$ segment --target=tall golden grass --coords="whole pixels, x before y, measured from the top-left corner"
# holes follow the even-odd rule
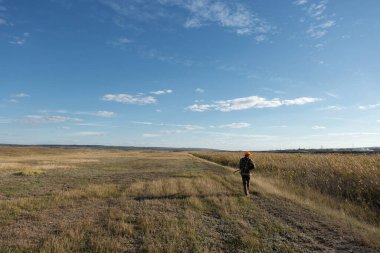
[[[324,154],[294,154],[257,152],[252,157],[257,167],[257,173],[264,176],[278,179],[306,190],[316,190],[322,194],[326,194],[348,202],[358,204],[364,208],[373,210],[380,214],[380,154],[338,154],[334,153]],[[198,157],[212,161],[222,165],[236,167],[242,154],[238,152],[198,152],[193,154]]]

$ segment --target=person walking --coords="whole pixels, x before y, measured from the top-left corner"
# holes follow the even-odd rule
[[[244,153],[244,157],[240,159],[239,165],[239,169],[240,173],[242,177],[242,181],[245,195],[248,196],[249,196],[250,175],[250,171],[256,169],[256,167],[250,156],[252,153],[247,151],[247,152]]]

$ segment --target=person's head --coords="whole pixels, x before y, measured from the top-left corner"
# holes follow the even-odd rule
[[[244,154],[245,157],[249,157],[252,153],[248,151],[247,150]]]

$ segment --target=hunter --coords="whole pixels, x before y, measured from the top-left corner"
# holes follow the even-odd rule
[[[251,158],[250,159],[251,152],[245,152],[244,155],[244,157],[240,159],[239,165],[239,169],[236,171],[240,171],[241,177],[242,175],[242,179],[244,190],[244,192],[246,196],[249,196],[249,192],[250,176],[250,171],[256,169],[255,165]]]

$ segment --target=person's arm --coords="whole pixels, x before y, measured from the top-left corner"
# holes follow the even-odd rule
[[[256,167],[253,161],[250,159],[250,163],[249,161],[250,165],[250,170],[256,170]]]
[[[242,163],[242,159],[241,158],[236,169],[234,172],[234,173],[241,172]]]

